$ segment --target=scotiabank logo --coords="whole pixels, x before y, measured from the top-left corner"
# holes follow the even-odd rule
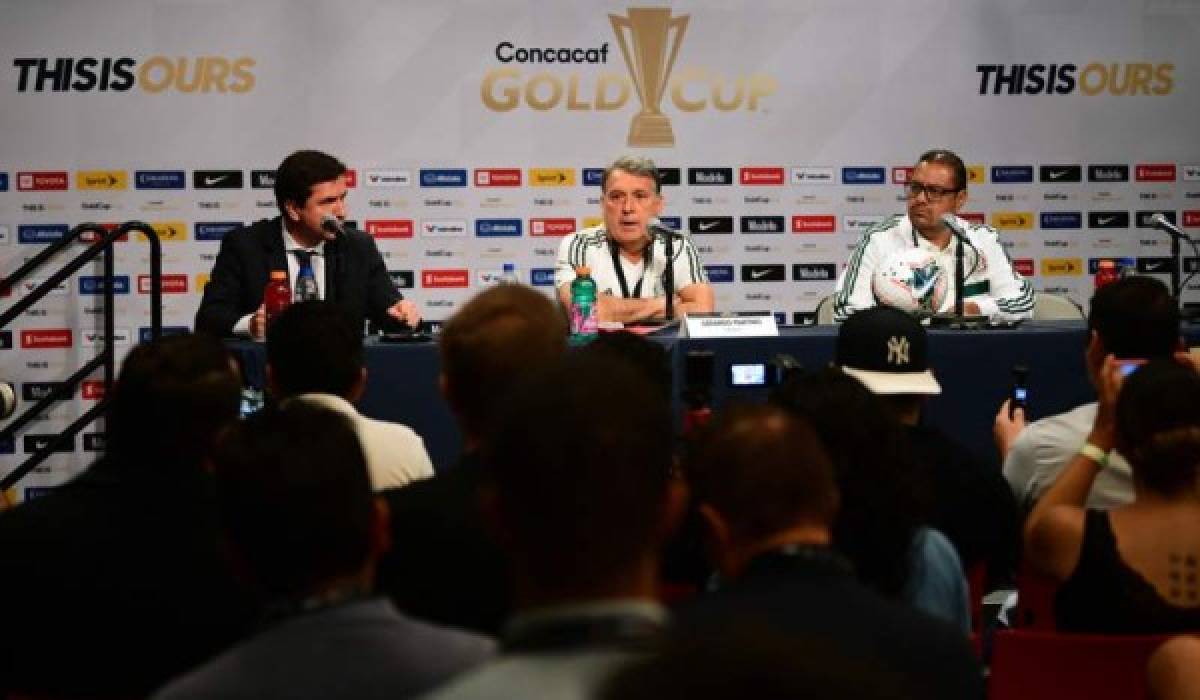
[[[66,171],[31,171],[31,172],[17,172],[17,191],[64,191],[68,189],[68,175]]]
[[[399,239],[412,238],[414,234],[412,220],[365,220],[366,231],[370,236],[380,239]]]
[[[474,170],[474,184],[478,187],[519,187],[522,183],[522,176],[520,168],[483,168]]]
[[[1034,276],[1036,268],[1035,261],[1029,258],[1012,259],[1012,267],[1017,273],[1023,276]]]
[[[740,184],[753,186],[762,185],[784,185],[784,169],[781,167],[742,167],[739,173],[739,180]]]
[[[103,398],[105,394],[104,382],[99,380],[85,380],[82,384],[82,389],[81,393],[84,400],[98,400]]]
[[[70,348],[73,344],[73,334],[71,329],[29,329],[21,331],[21,349]]]
[[[469,271],[465,269],[435,269],[421,271],[421,287],[426,288],[465,288],[469,286]]]
[[[836,216],[832,215],[794,215],[792,218],[792,232],[801,234],[814,233],[832,233],[836,232]]]
[[[1176,178],[1176,166],[1173,164],[1138,164],[1135,169],[1135,176],[1137,181],[1142,182],[1173,182]]]
[[[165,274],[161,276],[161,292],[164,294],[182,294],[188,292],[188,276],[185,274]],[[138,294],[149,294],[151,290],[151,275],[139,275],[137,279]]]
[[[1200,210],[1189,210],[1183,212],[1183,226],[1188,227],[1200,227]]]
[[[542,218],[540,219],[530,219],[530,236],[563,236],[576,232],[576,220],[573,218]]]

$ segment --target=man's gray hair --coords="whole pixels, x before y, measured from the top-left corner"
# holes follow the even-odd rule
[[[627,155],[618,158],[605,168],[602,179],[602,192],[606,191],[609,178],[612,172],[619,170],[634,175],[648,177],[653,180],[656,194],[661,194],[661,183],[658,168],[650,158],[638,156]]]

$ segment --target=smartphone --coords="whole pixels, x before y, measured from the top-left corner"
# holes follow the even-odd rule
[[[1016,408],[1020,407],[1028,418],[1028,377],[1029,371],[1027,367],[1023,365],[1015,365],[1012,369],[1012,376],[1013,380],[1009,400],[1009,419],[1014,417]]]
[[[1146,363],[1146,360],[1141,358],[1135,358],[1131,359],[1121,359],[1117,360],[1122,377],[1127,377],[1135,371],[1141,366]]]
[[[738,363],[729,365],[730,373],[729,382],[731,387],[758,387],[767,385],[767,368],[765,363]]]

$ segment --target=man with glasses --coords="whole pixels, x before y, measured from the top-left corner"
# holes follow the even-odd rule
[[[866,231],[837,284],[833,303],[834,319],[840,323],[854,313],[878,305],[871,283],[876,271],[894,255],[914,248],[933,253],[947,278],[948,291],[936,313],[953,310],[956,293],[954,277],[956,245],[955,236],[941,218],[946,214],[954,215],[965,234],[963,312],[968,315],[982,315],[994,321],[1012,321],[1031,317],[1034,305],[1034,292],[1031,285],[1014,270],[994,228],[970,223],[956,216],[967,200],[967,172],[963,161],[953,152],[939,149],[927,152],[920,157],[905,187],[908,216],[893,216]]]
[[[587,265],[598,289],[597,316],[600,321],[632,322],[665,317],[665,239],[674,235],[672,258],[675,314],[713,311],[714,295],[691,240],[653,223],[664,207],[656,164],[646,158],[622,157],[605,169],[601,183],[604,224],[569,235],[561,243],[556,264],[555,287],[564,308],[570,304],[572,283],[579,265]]]

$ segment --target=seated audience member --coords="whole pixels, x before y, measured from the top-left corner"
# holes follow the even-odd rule
[[[440,628],[404,617],[385,599],[372,595],[375,562],[389,543],[386,506],[372,495],[366,463],[351,421],[335,412],[300,402],[290,402],[277,411],[267,410],[228,430],[214,452],[213,467],[222,526],[233,558],[268,601],[261,630],[209,662],[168,684],[157,698],[399,698],[419,693],[485,659],[494,648],[491,640],[468,633]]]
[[[606,354],[583,351],[569,355],[524,383],[509,398],[485,444],[486,485],[483,496],[486,516],[510,561],[516,611],[504,628],[501,657],[441,688],[433,698],[589,697],[615,668],[643,654],[660,637],[668,614],[656,601],[659,549],[683,510],[683,485],[671,477],[670,406],[637,369]]]
[[[928,479],[914,460],[905,432],[884,404],[856,379],[836,368],[829,368],[814,374],[796,377],[775,391],[771,399],[808,421],[825,446],[834,465],[834,473],[841,496],[841,508],[833,526],[834,547],[849,558],[859,579],[885,596],[906,601],[917,608],[954,624],[967,633],[970,627],[967,587],[959,558],[952,544],[938,531],[924,526]]]
[[[1061,583],[1055,597],[1056,622],[1061,629],[1084,632],[1134,634],[1156,634],[1200,629],[1200,496],[1197,491],[1197,469],[1200,464],[1200,376],[1191,366],[1167,359],[1152,360],[1122,380],[1122,364],[1109,355],[1101,365],[1098,378],[1099,400],[1093,425],[1081,449],[1038,502],[1027,520],[1025,558],[1034,569]],[[1133,468],[1134,502],[1105,511],[1087,508],[1087,496],[1098,474],[1107,468],[1107,456],[1115,446]]]
[[[1162,645],[1153,653],[1148,663],[1148,672],[1150,695],[1154,700],[1194,700],[1200,696],[1200,639],[1192,635],[1173,638]]]
[[[839,329],[834,363],[864,384],[891,409],[905,430],[915,459],[927,476],[930,498],[927,524],[945,535],[954,546],[966,570],[985,562],[993,579],[1008,580],[1015,571],[1019,552],[1020,535],[1016,504],[1000,471],[990,464],[984,464],[959,443],[936,428],[921,424],[921,409],[926,398],[940,394],[942,390],[927,361],[927,332],[912,315],[887,307],[875,307],[852,315]]]
[[[1147,276],[1126,277],[1097,290],[1091,301],[1088,318],[1089,335],[1085,351],[1085,363],[1092,386],[1098,385],[1098,373],[1106,355],[1112,354],[1119,358],[1144,358],[1168,357],[1180,347],[1179,315],[1177,307],[1166,286],[1158,280]],[[1066,467],[1083,443],[1095,419],[1097,404],[1092,401],[1061,414],[1045,417],[1025,427],[1023,413],[1018,409],[1016,419],[1009,419],[1007,405],[1002,407],[996,418],[996,436],[1004,463],[1004,475],[1023,510],[1028,510]],[[1108,454],[1108,466],[1098,475],[1087,500],[1088,507],[1106,509],[1130,503],[1135,495],[1130,465],[1119,453]]]
[[[422,438],[405,425],[374,419],[361,415],[353,404],[363,396],[367,382],[362,335],[342,308],[328,301],[310,301],[292,304],[269,326],[267,338],[267,380],[269,389],[277,401],[293,398],[322,406],[345,416],[351,421],[365,454],[373,488],[378,491],[432,476],[433,468]]]
[[[839,499],[831,461],[808,422],[779,406],[761,405],[726,411],[701,439],[685,469],[693,496],[708,527],[710,549],[723,581],[716,592],[695,598],[677,612],[678,634],[715,633],[750,623],[795,640],[795,656],[818,644],[833,661],[849,667],[858,662],[892,675],[894,697],[947,698],[982,697],[982,674],[964,636],[947,624],[931,619],[900,602],[890,601],[854,580],[851,564],[834,547],[834,531]]]
[[[528,286],[500,285],[485,290],[470,300],[446,323],[440,336],[441,388],[463,434],[463,450],[457,464],[439,471],[433,478],[383,492],[389,504],[394,548],[380,561],[378,585],[402,610],[419,618],[497,635],[510,607],[505,559],[484,527],[477,505],[482,472],[480,451],[485,429],[496,413],[509,410],[504,398],[513,383],[532,370],[552,364],[566,348],[566,327],[561,314],[552,301]]]
[[[202,465],[214,435],[226,424],[237,420],[240,386],[229,355],[216,339],[182,334],[135,347],[126,357],[109,399],[106,453],[82,474],[47,494],[0,515],[0,596],[4,601],[0,640],[0,690],[37,696],[142,697],[168,678],[199,663],[236,640],[252,623],[254,608],[251,594],[238,584],[222,553],[209,477]]]

